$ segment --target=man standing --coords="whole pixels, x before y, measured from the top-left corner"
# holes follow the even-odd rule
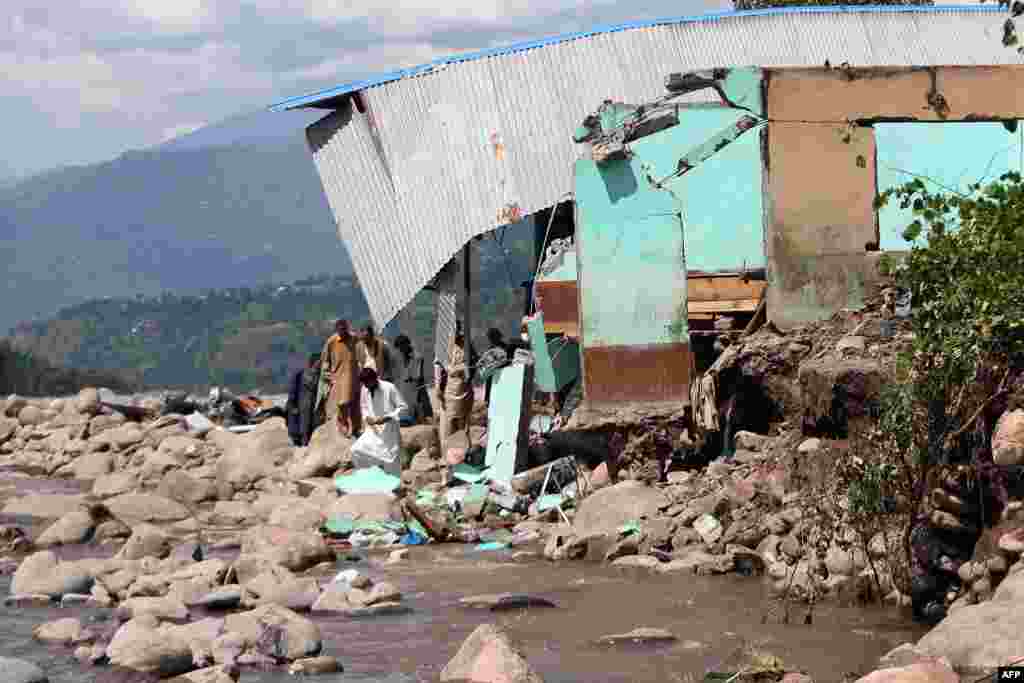
[[[423,367],[423,360],[415,352],[408,336],[403,334],[395,338],[394,346],[398,353],[394,365],[394,382],[407,407],[407,413],[401,417],[401,426],[413,426],[422,417],[419,413],[419,393],[425,382]]]
[[[376,336],[373,326],[369,324],[364,329],[364,333],[359,343],[360,366],[373,368],[381,379],[388,382],[393,382],[393,361],[391,351],[385,340]]]
[[[320,371],[320,354],[314,354],[309,357],[307,367],[294,374],[290,388],[288,402],[286,408],[289,433],[296,446],[306,446],[317,426],[316,413],[316,402],[318,390]]]
[[[448,365],[442,376],[442,386],[438,388],[442,411],[442,417],[439,434],[443,449],[447,448],[446,441],[450,435],[464,428],[468,430],[474,399],[472,382],[473,372],[466,373],[466,341],[461,328],[461,324],[457,324],[455,336],[449,352]],[[471,363],[477,359],[471,345],[469,348]]]
[[[321,355],[321,372],[317,404],[317,411],[323,403],[326,420],[330,422],[337,421],[340,432],[348,438],[358,435],[361,431],[359,391],[359,366],[355,339],[351,334],[349,322],[345,320],[338,320],[335,327],[336,333],[327,340]]]
[[[361,409],[367,428],[351,448],[352,462],[356,468],[378,466],[395,476],[401,476],[401,433],[399,425],[399,419],[406,409],[406,405],[394,384],[379,379],[376,371],[371,368],[364,368],[360,371],[359,378],[362,385],[361,394]]]

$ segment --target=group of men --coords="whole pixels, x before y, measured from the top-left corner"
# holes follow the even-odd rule
[[[335,332],[326,342],[321,353],[309,357],[308,367],[292,376],[287,409],[289,431],[296,446],[307,445],[317,427],[324,423],[335,423],[342,436],[355,440],[352,449],[353,464],[357,467],[376,465],[400,475],[400,427],[410,426],[432,416],[431,401],[427,398],[423,362],[406,335],[397,336],[392,346],[376,335],[372,326],[366,326],[360,334],[353,334],[348,320],[337,320]],[[469,343],[470,364],[466,363],[467,344],[461,325],[457,325],[446,363],[435,361],[435,400],[440,409],[439,436],[443,445],[451,434],[468,427],[474,400],[474,376],[479,357]],[[499,349],[509,359],[519,344],[505,342],[499,330],[491,329],[487,334],[491,352]],[[487,398],[489,403],[490,385],[488,381]]]
[[[289,430],[296,445],[307,445],[316,427],[325,422],[337,422],[340,433],[349,438],[358,438],[363,431],[363,423],[372,425],[373,413],[362,410],[365,406],[364,393],[368,393],[371,401],[381,386],[388,395],[393,389],[403,404],[397,419],[402,426],[413,425],[424,416],[419,395],[424,385],[422,360],[415,352],[408,337],[403,335],[396,338],[393,349],[385,340],[377,336],[372,326],[366,326],[360,335],[354,334],[347,319],[335,323],[335,332],[326,342],[321,353],[311,355],[306,368],[292,376],[288,404]]]

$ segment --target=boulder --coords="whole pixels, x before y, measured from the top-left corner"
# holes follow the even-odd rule
[[[41,642],[57,644],[68,646],[80,644],[92,640],[92,635],[85,630],[79,620],[74,618],[64,618],[37,626],[33,631],[33,637]]]
[[[441,682],[454,681],[471,681],[475,683],[543,683],[543,678],[531,668],[519,650],[504,631],[493,625],[485,624],[480,626],[467,638],[454,657],[443,669],[440,676]]]
[[[60,563],[55,555],[49,551],[42,551],[26,557],[18,568],[12,579],[11,595],[46,595],[53,599],[58,599],[67,594],[88,594],[94,582],[93,576],[77,563]]]
[[[293,571],[305,571],[321,563],[335,560],[335,555],[319,533],[295,531],[281,527],[265,525],[255,527],[247,531],[243,540],[241,552],[243,556],[259,556]]]
[[[170,554],[172,547],[172,538],[157,527],[147,524],[140,524],[133,529],[130,537],[118,553],[117,558],[129,560],[140,560],[146,557],[166,558]]]
[[[35,426],[41,424],[45,421],[45,416],[42,410],[35,406],[27,405],[18,412],[17,417],[18,421],[21,426]]]
[[[211,610],[227,610],[237,608],[241,603],[243,596],[243,591],[241,586],[237,585],[223,586],[196,599],[192,600],[189,606],[200,607]]]
[[[440,446],[440,441],[438,432],[436,426],[427,424],[401,428],[401,444],[411,452],[430,451],[434,451],[439,452]]]
[[[704,514],[693,522],[693,528],[700,535],[703,542],[707,545],[713,545],[723,534],[723,530],[721,522],[713,515],[709,514]]]
[[[179,630],[170,625],[160,625],[157,619],[147,614],[130,620],[119,628],[107,648],[107,654],[112,665],[139,672],[156,674],[161,677],[170,677],[186,673],[194,669],[192,649],[189,642]]]
[[[4,444],[14,436],[20,426],[18,421],[12,418],[0,417],[0,444]]]
[[[206,501],[217,499],[217,488],[214,482],[202,479],[198,479],[181,471],[173,471],[165,475],[156,490],[156,494],[171,500],[187,505],[194,505]]]
[[[95,437],[104,432],[125,424],[126,418],[121,413],[113,413],[111,414],[101,414],[94,417],[89,421],[88,433],[91,437]],[[106,442],[96,441],[92,441],[96,445],[105,448],[110,447]]]
[[[1024,409],[1017,409],[1006,412],[999,418],[992,437],[992,451],[995,464],[1003,466],[1012,466],[1024,464]]]
[[[89,480],[95,480],[111,473],[114,468],[113,458],[107,453],[98,452],[85,455],[76,459],[73,465],[74,476],[78,479]]]
[[[269,514],[268,524],[298,531],[314,531],[319,529],[325,521],[325,517],[319,505],[303,500],[297,503],[278,506]]]
[[[235,501],[218,501],[215,505],[211,518],[211,521],[216,524],[231,525],[239,525],[253,522],[255,517],[255,513],[252,506],[247,503]]]
[[[327,510],[326,517],[330,519],[337,517],[349,517],[354,519],[378,521],[396,521],[402,519],[401,513],[398,507],[396,496],[390,493],[383,493],[379,494],[348,494],[341,497]]]
[[[64,495],[30,494],[9,501],[3,509],[1,514],[29,516],[48,519],[59,519],[65,515],[79,510],[85,502],[85,497],[81,495]]]
[[[239,672],[237,668],[233,667],[219,667],[210,667],[187,673],[169,680],[168,683],[234,683],[238,680]]]
[[[190,511],[178,502],[160,496],[149,494],[123,494],[105,502],[112,515],[129,526],[133,526],[143,523],[166,523],[180,521],[191,517]]]
[[[172,596],[165,597],[137,597],[126,600],[121,604],[119,609],[123,610],[131,619],[145,615],[150,615],[162,620],[182,621],[188,618],[189,612],[184,603]]]
[[[89,540],[93,535],[100,518],[94,515],[90,510],[80,509],[63,516],[44,531],[37,539],[35,543],[37,547],[42,548],[57,546],[83,543]]]
[[[981,604],[965,606],[952,612],[918,642],[917,649],[924,655],[947,658],[958,674],[969,676],[981,676],[1000,666],[1004,666],[1022,656],[1020,634],[1024,632],[1024,612],[1018,603],[1008,600],[992,600]]]
[[[855,683],[959,683],[960,679],[944,658],[933,658],[935,659],[917,662],[903,667],[881,669],[859,679]]]
[[[265,605],[250,611],[230,615],[225,618],[225,630],[240,635],[260,653],[276,660],[295,660],[319,655],[322,648],[322,643],[320,631],[316,624],[288,609],[277,605]]]
[[[336,658],[328,656],[322,656],[320,657],[308,658],[297,660],[290,666],[289,673],[293,675],[318,675],[332,673],[338,673],[344,670],[342,665]]]
[[[136,474],[132,472],[116,472],[95,479],[92,491],[95,496],[102,498],[108,498],[117,496],[134,491],[138,483],[138,478]]]
[[[34,664],[21,660],[10,658],[0,656],[0,679],[5,683],[48,683],[48,679],[44,671]]]
[[[180,469],[184,464],[184,459],[179,459],[166,453],[156,452],[155,453],[148,449],[144,449],[146,452],[140,472],[140,477],[145,480],[157,480],[162,478],[166,473]]]
[[[323,476],[331,476],[344,464],[351,461],[351,448],[354,442],[340,434],[335,425],[323,425],[316,431],[307,448],[296,449],[295,456],[288,468],[288,478],[294,481]]]
[[[257,481],[275,475],[282,464],[290,460],[294,447],[288,434],[285,420],[274,417],[258,425],[252,432],[228,441],[224,453],[217,463],[217,485],[229,487],[235,490],[245,490]]]
[[[321,596],[320,586],[315,578],[294,578],[290,581],[280,582],[268,582],[259,577],[245,585],[245,590],[249,592],[257,588],[259,593],[250,593],[246,600],[247,604],[254,606],[272,604],[278,605],[297,612],[308,611]]]
[[[627,523],[657,516],[659,509],[667,506],[671,503],[661,491],[634,481],[627,481],[595,492],[582,501],[574,519],[574,530],[581,536],[608,534],[617,534],[620,527]]]
[[[176,461],[183,462],[189,459],[201,455],[203,448],[203,442],[191,436],[183,435],[172,435],[164,438],[160,441],[157,452],[159,454],[171,458]]]
[[[145,435],[141,428],[134,423],[125,423],[103,431],[97,435],[91,437],[90,442],[102,446],[108,447],[112,450],[119,451],[142,443],[145,439]]]
[[[95,416],[101,411],[101,400],[98,390],[94,388],[83,388],[79,393],[75,402],[75,407],[78,413],[87,416]]]
[[[352,588],[349,584],[340,582],[332,582],[325,589],[314,604],[312,606],[313,612],[345,612],[354,606],[348,601],[347,597]]]

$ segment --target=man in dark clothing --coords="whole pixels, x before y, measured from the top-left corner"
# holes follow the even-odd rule
[[[490,346],[484,356],[489,355],[496,350],[503,352],[507,361],[511,361],[515,350],[513,346],[504,341],[502,332],[496,328],[490,328],[487,333],[487,338],[489,342]],[[492,377],[488,377],[485,386],[485,404],[489,406],[492,386]]]
[[[290,387],[288,402],[286,408],[289,433],[295,446],[307,446],[319,422],[316,413],[316,403],[320,374],[320,354],[314,354],[309,357],[308,367],[294,374]]]

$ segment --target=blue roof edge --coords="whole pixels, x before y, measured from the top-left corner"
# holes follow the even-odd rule
[[[992,4],[950,5],[922,5],[818,6],[781,7],[744,11],[728,11],[698,15],[690,15],[599,26],[587,31],[563,34],[439,58],[428,63],[384,73],[367,79],[344,83],[336,87],[286,99],[270,106],[269,111],[278,112],[311,107],[329,100],[373,87],[429,72],[437,67],[534,49],[546,46],[599,35],[634,29],[648,28],[663,25],[693,23],[739,17],[798,14],[897,13],[934,13],[949,12],[1006,13],[1005,9],[994,2]]]

